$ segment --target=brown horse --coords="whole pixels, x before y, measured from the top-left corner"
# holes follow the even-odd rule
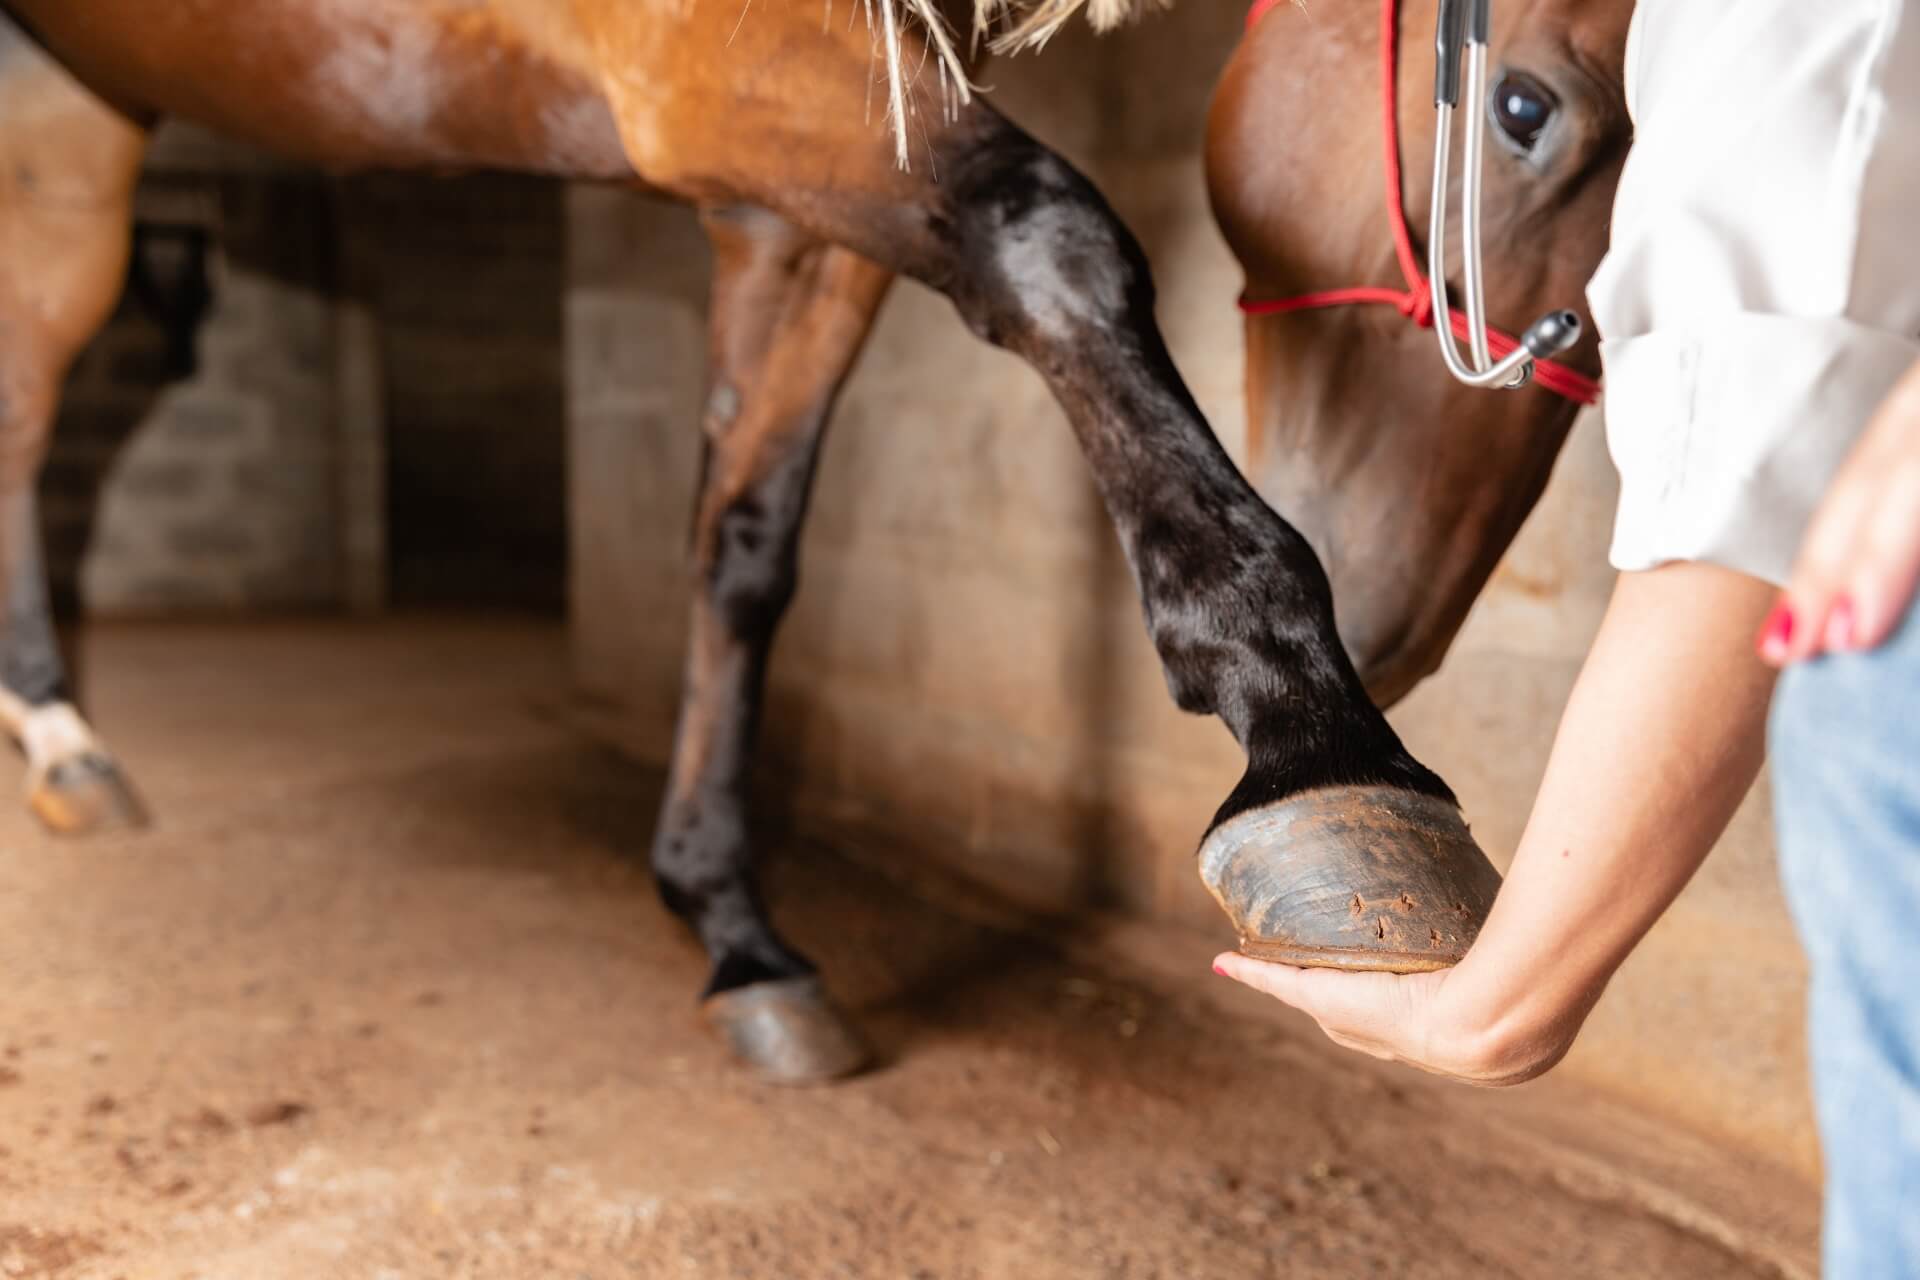
[[[71,706],[49,629],[31,497],[65,368],[108,311],[125,269],[130,194],[149,130],[173,113],[330,168],[515,169],[624,183],[696,203],[715,249],[704,470],[692,553],[697,582],[684,700],[652,862],[665,901],[693,927],[713,962],[707,1007],[744,1057],[781,1079],[821,1078],[856,1066],[860,1049],[801,958],[770,929],[752,880],[746,787],[763,673],[776,624],[795,586],[796,544],[828,411],[894,274],[907,274],[948,295],[971,330],[1027,360],[1049,384],[1075,431],[1130,562],[1171,692],[1182,707],[1221,716],[1250,757],[1207,842],[1210,881],[1254,948],[1311,960],[1408,968],[1457,959],[1497,883],[1443,784],[1409,756],[1367,696],[1336,635],[1328,583],[1308,544],[1248,486],[1212,436],[1172,364],[1154,322],[1152,282],[1134,240],[1081,175],[983,103],[921,104],[914,133],[926,163],[901,171],[889,135],[867,119],[868,36],[820,21],[818,4],[671,5],[659,0],[216,0],[159,7],[130,0],[3,0],[0,42],[0,572],[4,572],[0,717],[27,750],[34,807],[55,828],[80,829],[127,811],[118,769]],[[1377,917],[1350,904],[1413,903]]]

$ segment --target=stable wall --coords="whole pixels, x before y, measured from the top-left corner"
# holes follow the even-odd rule
[[[1030,370],[969,337],[945,301],[910,283],[897,285],[833,422],[803,553],[801,590],[780,636],[770,678],[763,795],[871,858],[941,858],[1021,902],[1057,908],[1098,900],[1230,935],[1191,869],[1194,844],[1243,762],[1220,724],[1179,714],[1167,696],[1124,565],[1062,416]],[[641,756],[663,760],[670,746],[689,591],[682,560],[698,463],[706,249],[689,213],[613,192],[578,190],[571,196],[568,331],[575,671],[596,718]],[[1810,1171],[1815,1160],[1800,1038],[1802,967],[1778,893],[1763,787],[1693,886],[1615,981],[1566,1068],[1773,1160]],[[1239,12],[1196,5],[1101,43],[1076,32],[1035,57],[993,65],[994,102],[1090,172],[1145,244],[1159,281],[1161,320],[1179,365],[1230,451],[1242,448],[1239,274],[1207,216],[1197,149],[1207,90],[1239,27]],[[1577,426],[1550,489],[1437,675],[1392,715],[1415,752],[1453,783],[1482,842],[1503,866],[1520,831],[1557,717],[1613,581],[1604,559],[1615,487],[1597,415]]]
[[[137,189],[134,282],[68,377],[41,492],[55,586],[65,605],[77,594],[92,617],[458,605],[560,612],[565,582],[564,186],[550,181],[492,175],[326,177],[183,124],[159,129]],[[197,288],[207,304],[199,321],[170,328],[165,317]],[[204,248],[200,271],[191,270],[195,241]],[[195,367],[178,367],[181,339]]]
[[[333,603],[343,561],[338,477],[346,452],[334,412],[335,324],[328,288],[327,192],[319,183],[279,170],[249,167],[239,152],[225,151],[219,167],[185,158],[163,141],[136,196],[142,258],[172,307],[198,286],[211,290],[204,317],[171,335],[152,299],[129,287],[109,321],[81,354],[67,380],[41,490],[54,583],[66,595],[75,581],[93,616],[317,607]],[[198,364],[189,374],[172,362],[180,338]],[[201,238],[204,274],[193,269],[188,237]]]

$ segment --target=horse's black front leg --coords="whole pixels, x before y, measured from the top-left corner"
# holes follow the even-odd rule
[[[1147,622],[1174,699],[1188,711],[1219,714],[1248,752],[1248,770],[1219,810],[1201,852],[1201,872],[1252,953],[1296,963],[1399,969],[1435,968],[1460,958],[1490,906],[1499,877],[1468,835],[1450,790],[1410,755],[1366,693],[1337,636],[1328,581],[1308,543],[1252,490],[1214,437],[1174,368],[1153,318],[1153,286],[1139,247],[1091,186],[1065,163],[1013,127],[982,112],[946,140],[937,210],[925,230],[935,249],[924,274],[947,291],[976,333],[1023,356],[1045,377],[1069,415],[1135,574]]]
[[[775,934],[754,881],[748,791],[766,665],[775,629],[795,587],[797,546],[819,444],[833,399],[862,343],[892,275],[844,249],[827,246],[764,211],[734,210],[705,217],[715,254],[704,472],[693,534],[692,557],[696,586],[682,703],[668,785],[653,851],[653,869],[666,904],[693,927],[713,962],[705,999],[708,1015],[742,1056],[771,1078],[797,1083],[845,1075],[866,1061],[859,1039],[829,1004],[810,964]]]

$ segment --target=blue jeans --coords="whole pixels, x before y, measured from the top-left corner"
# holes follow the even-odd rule
[[[1775,698],[1770,728],[1775,804],[1785,888],[1811,967],[1809,1026],[1815,1101],[1826,1171],[1823,1255],[1826,1280],[1913,1280],[1920,1275],[1920,609],[1913,609],[1900,633],[1876,652],[1824,658],[1787,673]]]

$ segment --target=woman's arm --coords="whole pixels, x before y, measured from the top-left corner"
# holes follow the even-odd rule
[[[1623,575],[1561,722],[1535,808],[1490,917],[1467,957],[1451,971],[1405,976],[1297,969],[1224,954],[1215,969],[1310,1013],[1337,1043],[1471,1082],[1490,1085],[1517,1083],[1547,1070],[1563,1055],[1613,972],[1696,870],[1751,784],[1763,757],[1764,720],[1774,674],[1754,656],[1752,637],[1774,591],[1758,579],[1712,566],[1687,562]]]

